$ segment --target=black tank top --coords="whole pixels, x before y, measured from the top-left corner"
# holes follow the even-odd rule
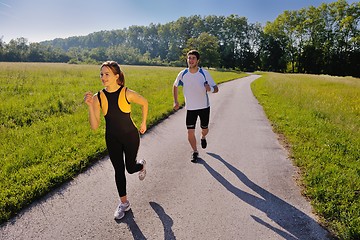
[[[105,90],[103,90],[108,102],[108,110],[106,115],[105,116],[106,126],[106,130],[107,134],[115,135],[119,136],[135,130],[136,132],[137,130],[131,118],[130,113],[130,112],[126,113],[121,110],[119,106],[119,101],[120,93],[123,87],[121,87],[115,92],[110,93]],[[125,97],[125,93],[123,96]]]

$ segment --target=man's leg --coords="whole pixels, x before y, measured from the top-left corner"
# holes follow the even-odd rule
[[[193,150],[193,151],[197,151],[196,141],[195,132],[196,121],[198,116],[196,111],[187,110],[186,120],[186,124],[188,132],[188,140]]]
[[[188,129],[188,140],[193,150],[193,152],[191,156],[191,161],[195,163],[196,161],[197,163],[199,152],[198,154],[197,147],[195,133],[195,129]]]
[[[207,127],[206,129],[202,129],[202,139],[205,139],[207,134],[208,134],[209,130]]]
[[[209,130],[208,126],[209,122],[210,112],[210,107],[207,108],[202,110],[199,116],[200,116],[200,123],[202,131],[201,132],[201,145],[204,150],[207,146],[206,135],[208,134]]]
[[[197,147],[195,133],[195,129],[188,129],[188,140],[193,150],[193,151],[197,151]]]

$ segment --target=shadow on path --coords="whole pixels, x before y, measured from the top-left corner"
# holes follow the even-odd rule
[[[173,222],[172,218],[168,215],[166,213],[163,208],[160,204],[153,202],[149,202],[150,205],[159,217],[163,225],[164,233],[164,240],[176,240],[176,238],[172,229],[173,223]],[[124,218],[120,220],[116,220],[117,223],[123,223],[127,224],[128,227],[132,234],[134,239],[137,240],[144,240],[148,239],[146,238],[137,224],[134,218],[134,215],[131,208],[126,214]]]
[[[154,202],[150,202],[150,204],[151,206],[158,215],[163,225],[164,231],[164,239],[167,240],[175,240],[176,238],[172,229],[173,223],[173,221],[169,215],[167,215],[163,208],[158,204]]]
[[[263,198],[260,198],[244,191],[234,186],[202,159],[197,162],[203,165],[211,175],[229,191],[243,201],[261,211],[265,213],[269,218],[280,226],[283,230],[272,226],[256,216],[251,216],[255,221],[272,230],[284,238],[289,240],[298,239],[324,239],[325,231],[317,222],[303,212],[262,188],[253,182],[243,173],[223,159],[221,156],[213,153],[206,153],[210,156],[218,160],[222,163],[232,172],[237,176],[240,181]],[[321,235],[314,231],[322,231]]]
[[[120,220],[116,220],[117,223],[126,223],[132,234],[134,239],[139,240],[146,240],[146,238],[143,234],[136,222],[133,214],[132,209],[131,209],[127,212],[126,213],[124,218]]]

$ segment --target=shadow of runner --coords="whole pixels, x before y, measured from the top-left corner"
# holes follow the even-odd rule
[[[172,218],[168,215],[166,213],[162,207],[157,203],[153,202],[149,202],[150,206],[152,207],[159,217],[163,225],[164,231],[164,239],[167,240],[176,240],[176,238],[172,230],[173,222]],[[118,223],[126,223],[131,232],[133,236],[134,240],[146,240],[146,238],[135,221],[132,209],[130,209],[125,215],[123,219],[117,220],[115,221]]]
[[[134,240],[146,240],[146,238],[143,234],[139,227],[135,221],[132,209],[128,210],[130,211],[127,211],[123,219],[117,220],[115,221],[118,223],[126,223],[131,232],[133,236]]]
[[[237,176],[239,180],[262,197],[260,198],[244,191],[234,186],[203,160],[198,161],[199,164],[203,164],[209,173],[229,191],[243,201],[263,212],[267,214],[268,217],[288,232],[288,233],[279,229],[270,226],[258,218],[252,218],[257,222],[267,227],[286,239],[304,239],[308,240],[313,239],[324,239],[324,234],[318,234],[313,231],[313,229],[326,232],[319,224],[310,217],[298,209],[262,188],[250,180],[246,175],[230,164],[218,155],[213,153],[206,153],[210,156],[220,161],[232,172]]]
[[[294,240],[298,239],[284,231],[273,226],[267,223],[261,219],[253,215],[250,215],[254,220],[260,224],[261,224],[266,227],[275,232],[279,235],[283,237],[285,239],[290,240]]]
[[[150,204],[151,206],[158,215],[163,225],[164,231],[164,239],[167,240],[175,240],[176,238],[172,229],[173,223],[173,222],[172,218],[168,215],[166,213],[162,207],[158,204],[154,202],[150,202]]]

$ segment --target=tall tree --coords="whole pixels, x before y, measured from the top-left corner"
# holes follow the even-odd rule
[[[161,25],[150,24],[144,31],[144,42],[143,40],[144,47],[149,54],[150,54],[149,58],[154,58],[159,56],[160,39],[159,38],[159,26]]]
[[[170,60],[166,57],[168,57],[170,43],[172,38],[171,33],[171,25],[170,23],[166,23],[168,24],[160,25],[158,29],[159,43],[159,51],[158,56],[159,56],[161,60]]]
[[[286,70],[286,64],[288,61],[287,48],[289,39],[283,30],[282,24],[283,18],[278,18],[273,22],[268,22],[264,28],[264,33],[262,43],[262,52],[261,57],[263,66],[262,66],[265,70],[282,72]]]
[[[243,31],[245,27],[246,23],[246,18],[240,18],[236,15],[232,14],[225,19],[223,27],[224,27],[224,32],[222,42],[223,44],[221,48],[222,52],[222,61],[223,59],[222,65],[228,68],[234,68],[240,66],[241,56],[241,52],[242,48],[241,43],[243,39]]]

